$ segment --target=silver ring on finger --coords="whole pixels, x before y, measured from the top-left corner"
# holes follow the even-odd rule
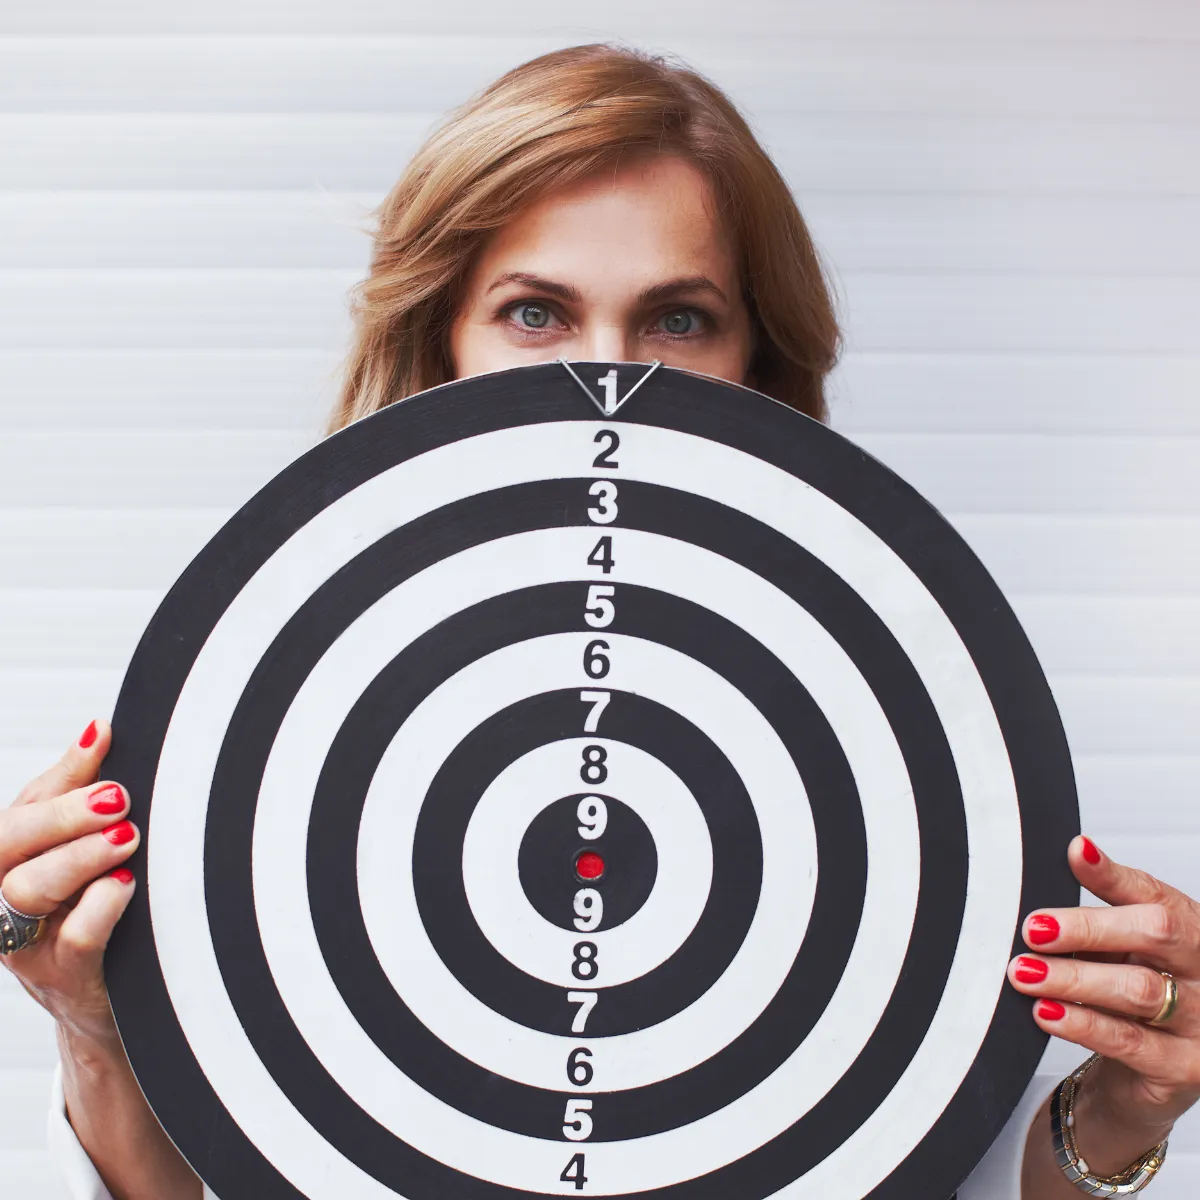
[[[0,957],[16,953],[37,943],[44,934],[48,914],[39,916],[25,913],[12,906],[7,900],[0,888]]]
[[[1164,971],[1159,972],[1163,979],[1165,986],[1164,998],[1159,1012],[1146,1023],[1156,1027],[1166,1025],[1174,1014],[1178,1005],[1179,993],[1178,984],[1175,978],[1171,973]]]

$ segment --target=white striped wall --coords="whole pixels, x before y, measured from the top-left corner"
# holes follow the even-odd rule
[[[835,274],[849,330],[849,350],[836,382],[835,425],[907,476],[961,528],[1010,595],[1051,676],[1075,753],[1086,825],[1106,846],[1200,895],[1200,32],[1200,7],[1190,0],[764,0],[514,6],[455,0],[420,6],[371,0],[208,0],[201,5],[145,0],[13,2],[0,8],[0,795],[12,794],[97,712],[109,712],[124,664],[143,624],[175,574],[238,504],[316,436],[347,331],[345,292],[365,268],[364,218],[438,113],[513,64],[554,45],[614,36],[681,53],[728,88],[750,113],[788,175]],[[49,1021],[0,976],[0,1196],[44,1200],[63,1196],[52,1167],[12,1114],[27,1114],[35,1143],[53,1050]],[[1186,1167],[1200,1168],[1200,1121],[1187,1121],[1153,1197],[1190,1197]],[[1070,1048],[1051,1049],[1056,1068],[1072,1061]]]

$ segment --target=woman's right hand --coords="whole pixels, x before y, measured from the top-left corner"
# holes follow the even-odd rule
[[[123,864],[138,847],[138,830],[127,818],[130,797],[118,783],[98,781],[99,768],[110,745],[111,731],[107,723],[95,721],[57,763],[27,785],[9,808],[0,810],[0,890],[10,905],[27,914],[50,914],[41,940],[0,960],[67,1033],[97,1044],[115,1044],[117,1036],[103,977],[103,956],[112,931],[133,895],[133,875]]]
[[[56,764],[24,788],[11,807],[0,811],[0,889],[11,906],[28,914],[50,914],[39,942],[0,959],[32,996],[57,1020],[66,1115],[82,1148],[111,1195],[131,1200],[201,1200],[201,1183],[156,1121],[137,1083],[117,1032],[104,980],[103,957],[113,929],[133,895],[133,874],[122,866],[139,845],[138,830],[128,819],[129,796],[119,784],[98,780],[100,766],[109,748],[112,732],[107,724],[96,720]]]

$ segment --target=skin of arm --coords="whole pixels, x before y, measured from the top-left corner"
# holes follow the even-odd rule
[[[101,1040],[71,1031],[59,1024],[58,1037],[68,1118],[79,1140],[115,1200],[201,1200],[202,1184],[157,1122],[145,1100],[114,1028],[111,1039]]]

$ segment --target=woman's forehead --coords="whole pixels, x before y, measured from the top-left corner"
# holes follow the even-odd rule
[[[710,185],[703,174],[684,160],[671,156],[660,156],[605,171],[536,199],[496,233],[482,251],[472,283],[488,288],[497,276],[516,271],[555,279],[566,273],[586,277],[604,274],[633,283],[688,276],[707,276],[725,288],[733,277],[735,258],[724,230],[715,216]]]

